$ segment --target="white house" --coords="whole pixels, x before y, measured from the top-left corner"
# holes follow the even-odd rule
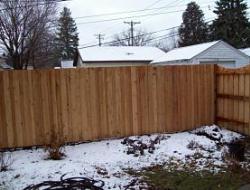
[[[166,53],[165,55],[158,58],[151,62],[151,64],[161,65],[170,64],[218,64],[225,67],[231,67],[231,68],[244,66],[250,63],[249,57],[245,54],[225,42],[220,40],[221,41],[216,41],[189,46],[184,47],[180,48],[176,48]]]
[[[165,56],[165,52],[164,52],[158,48],[154,47],[149,47],[145,46],[141,47],[137,46],[138,47],[130,46],[105,46],[103,47],[94,47],[83,49],[79,49],[78,52],[77,66],[80,67],[101,67],[124,66],[135,66],[146,65],[153,61],[155,59],[159,57]]]

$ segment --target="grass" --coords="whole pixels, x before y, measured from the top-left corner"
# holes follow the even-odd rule
[[[215,174],[207,171],[194,172],[186,171],[180,171],[176,170],[172,171],[168,171],[160,166],[156,166],[158,167],[153,167],[142,170],[144,171],[133,173],[138,176],[142,177],[143,181],[147,183],[152,190],[238,190],[242,186],[250,183],[250,172],[245,170],[241,169],[236,172],[229,171],[220,172]],[[131,170],[129,174],[132,174]]]
[[[131,169],[127,170],[127,173],[140,179],[142,183],[146,183],[150,190],[239,190],[243,186],[250,183],[250,164],[247,162],[243,163],[236,160],[232,157],[226,153],[223,157],[224,164],[220,166],[214,165],[212,161],[208,159],[203,165],[203,171],[197,171],[198,168],[196,167],[200,165],[199,159],[204,157],[198,150],[193,157],[188,159],[187,162],[185,162],[171,158],[164,164],[142,169],[141,171],[135,171]],[[197,145],[194,143],[192,143],[190,148],[197,149]]]

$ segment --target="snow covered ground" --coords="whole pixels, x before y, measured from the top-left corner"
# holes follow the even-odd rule
[[[96,179],[102,179],[105,183],[104,189],[122,189],[134,178],[128,175],[124,170],[130,168],[137,169],[167,162],[171,158],[185,162],[199,151],[202,156],[200,166],[202,167],[202,160],[210,160],[214,165],[222,165],[222,155],[225,150],[224,146],[218,148],[218,142],[225,143],[241,137],[239,134],[213,126],[206,126],[190,132],[185,132],[173,134],[157,134],[149,136],[133,137],[129,139],[138,139],[143,143],[148,144],[159,136],[160,141],[155,146],[155,151],[150,154],[146,148],[143,155],[127,154],[128,146],[121,143],[124,139],[112,140],[107,140],[65,147],[66,158],[59,161],[46,160],[47,154],[43,149],[22,150],[16,151],[11,153],[13,162],[9,171],[5,172],[0,172],[0,189],[22,189],[29,185],[40,183],[47,180],[59,180],[62,175],[66,173],[66,177],[90,177]],[[203,130],[214,137],[219,139],[218,141],[201,135]]]

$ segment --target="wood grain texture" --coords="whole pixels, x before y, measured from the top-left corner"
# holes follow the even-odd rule
[[[217,122],[220,126],[242,133],[246,135],[250,135],[250,91],[249,93],[250,85],[250,68],[249,66],[237,69],[229,69],[216,66],[216,71],[217,89],[216,99],[218,111],[216,115],[217,117]]]
[[[193,65],[191,66],[166,66],[154,67],[150,66],[74,69],[48,70],[20,71],[8,71],[0,72],[0,89],[1,93],[0,106],[0,148],[26,147],[36,145],[42,145],[50,143],[53,134],[60,135],[65,142],[73,142],[95,140],[128,136],[167,132],[174,132],[188,130],[197,127],[214,123],[215,97],[214,84],[214,65]],[[250,84],[248,78],[241,78],[237,81],[242,82],[249,87],[242,86],[238,88],[240,92],[239,96],[249,96]],[[249,102],[247,105],[242,102],[238,105],[240,113],[245,114],[239,118],[245,123],[250,121],[245,112],[249,113]],[[220,93],[224,93],[221,81],[221,75],[218,80]],[[218,113],[224,112],[220,108]]]

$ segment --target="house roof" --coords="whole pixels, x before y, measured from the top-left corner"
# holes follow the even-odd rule
[[[250,48],[246,48],[244,49],[239,49],[240,51],[244,53],[248,56],[250,56]]]
[[[80,49],[78,50],[83,61],[84,62],[98,62],[119,61],[150,61],[154,60],[154,59],[162,56],[166,54],[164,52],[158,48],[154,47],[149,47],[145,46],[141,47],[127,46],[107,46],[105,47],[93,47],[84,49]]]
[[[211,47],[220,42],[221,41],[215,41],[211,42],[205,43],[200,44],[183,47],[179,48],[174,48],[176,49],[171,50],[165,54],[166,55],[160,57],[152,62],[153,63],[167,62],[172,61],[189,60],[206,50]]]

